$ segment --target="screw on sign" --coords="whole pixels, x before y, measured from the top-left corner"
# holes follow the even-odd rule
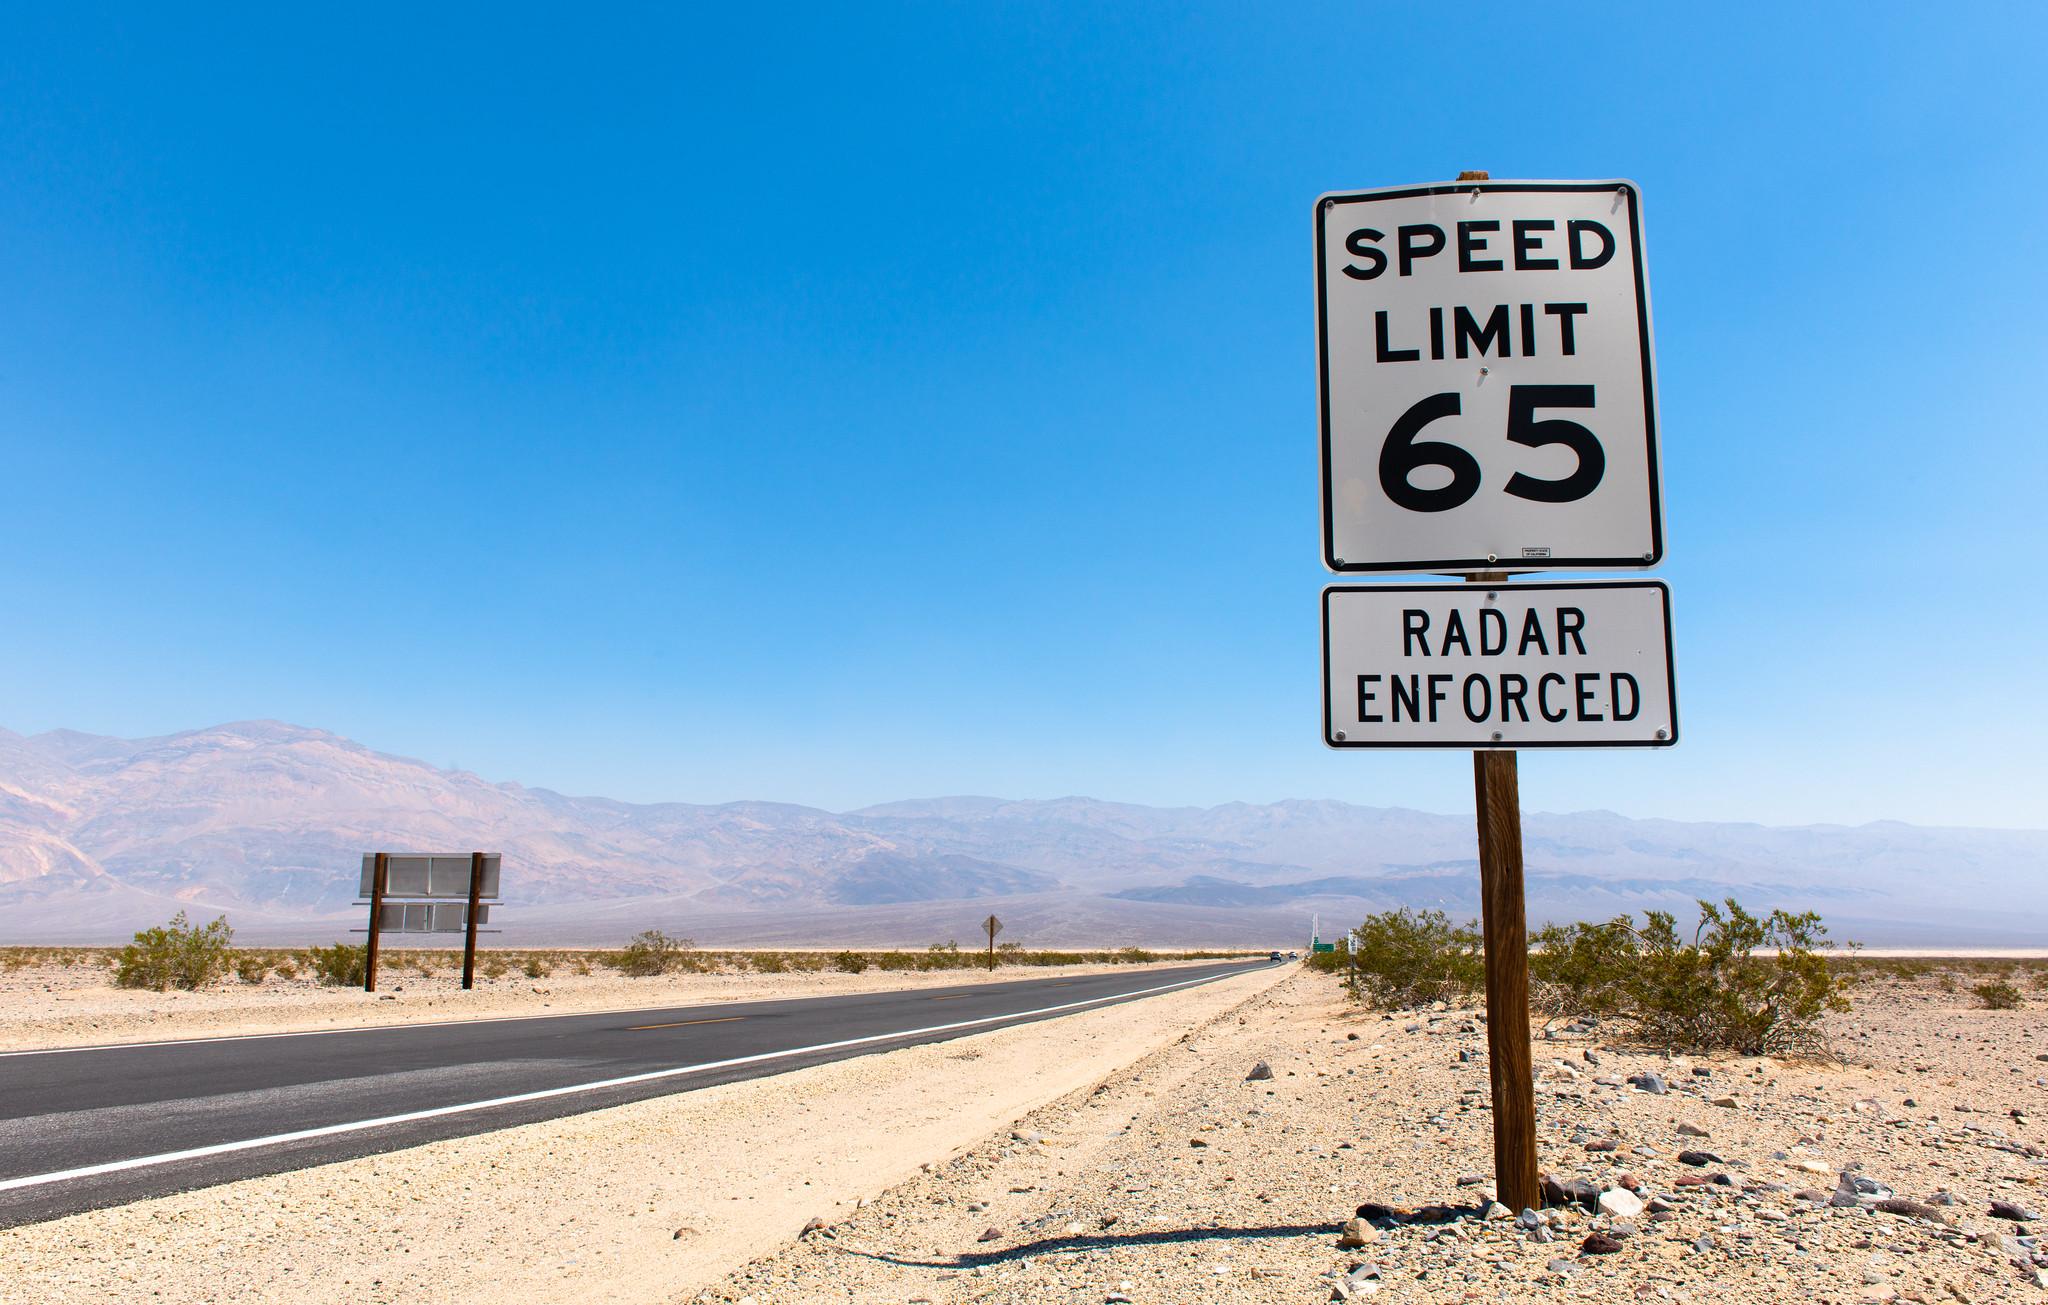
[[[1446,183],[1324,195],[1315,203],[1323,557],[1333,571],[1463,573],[1467,585],[1329,585],[1323,595],[1324,742],[1334,748],[1447,747],[1472,749],[1482,905],[1495,1165],[1499,1199],[1511,1209],[1539,1206],[1517,747],[1666,747],[1678,737],[1667,589],[1657,581],[1507,584],[1510,571],[1650,567],[1664,555],[1654,367],[1638,190],[1628,182],[1494,182],[1482,171]]]

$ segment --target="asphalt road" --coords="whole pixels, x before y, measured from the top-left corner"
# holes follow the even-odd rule
[[[1270,964],[1257,961],[829,997],[0,1054],[0,1227],[561,1116],[874,1052],[963,1036],[1192,986]]]

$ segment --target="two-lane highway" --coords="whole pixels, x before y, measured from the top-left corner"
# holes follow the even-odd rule
[[[863,1054],[1065,1015],[1242,974],[1271,962],[1234,963],[788,1000],[366,1028],[0,1054],[0,1228],[176,1191],[496,1129]]]

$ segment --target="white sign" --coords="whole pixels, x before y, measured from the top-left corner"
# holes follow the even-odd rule
[[[1629,182],[1504,182],[1480,181],[1324,195],[1316,207],[1324,558],[1331,570],[1427,572],[1648,567],[1663,554],[1650,315],[1636,188]]]
[[[1577,583],[1377,585],[1328,586],[1323,595],[1325,742],[1337,748],[1443,747],[1482,748],[1669,746],[1678,739],[1667,589],[1660,581]]]

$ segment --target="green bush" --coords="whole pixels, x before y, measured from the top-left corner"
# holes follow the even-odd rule
[[[121,950],[115,960],[114,983],[123,988],[145,988],[163,991],[173,987],[194,991],[223,976],[229,969],[232,931],[223,915],[205,926],[193,926],[182,910],[166,925],[137,932],[132,943]]]
[[[1466,997],[1484,984],[1480,933],[1473,922],[1455,926],[1441,910],[1415,912],[1405,909],[1371,915],[1349,935],[1349,953],[1321,953],[1339,959],[1333,964],[1356,996],[1377,1007],[1395,1007]]]
[[[635,977],[659,976],[682,962],[685,953],[694,948],[694,941],[669,936],[656,928],[638,933],[622,951],[611,959],[611,963],[624,974]]]
[[[1532,1003],[1553,1012],[1615,1017],[1629,1025],[1642,1041],[1677,1051],[1729,1050],[1745,1056],[1815,1050],[1822,1044],[1820,1022],[1827,1013],[1846,1009],[1851,976],[1830,963],[1831,943],[1817,913],[1793,914],[1779,909],[1759,918],[1728,898],[1721,907],[1701,900],[1700,919],[1690,942],[1681,940],[1670,912],[1649,912],[1641,929],[1628,916],[1604,923],[1552,926],[1538,932],[1531,961]]]
[[[832,963],[835,969],[850,974],[860,974],[870,967],[869,959],[863,954],[851,951],[842,951],[832,956]]]
[[[270,971],[270,965],[268,959],[262,955],[246,954],[235,959],[233,968],[242,982],[250,984],[260,984]]]
[[[2014,985],[2004,980],[1976,984],[1971,991],[1978,997],[1982,1009],[2009,1010],[2020,1008],[2023,1004],[2021,991]]]
[[[1317,972],[1341,975],[1347,973],[1350,957],[1347,951],[1338,951],[1316,952],[1312,951],[1303,957],[1303,964],[1308,968]]]
[[[324,986],[361,986],[365,981],[367,958],[367,945],[339,942],[327,947],[309,947],[305,954],[306,967]]]
[[[1642,947],[1631,917],[1623,916],[1604,923],[1551,924],[1537,931],[1530,939],[1531,1004],[1536,1009],[1550,1012],[1610,1016],[1624,1012],[1636,999],[1636,979],[1639,973]]]

